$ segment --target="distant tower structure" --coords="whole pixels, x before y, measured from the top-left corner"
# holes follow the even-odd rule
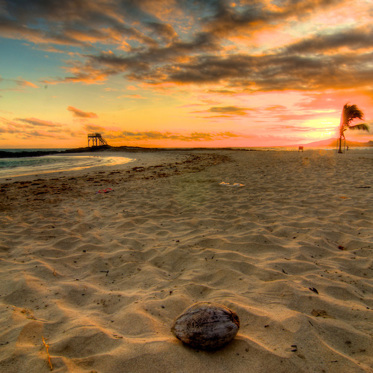
[[[101,133],[90,133],[92,134],[88,134],[88,147],[92,146],[107,145],[109,145],[108,144],[104,138],[102,137]]]

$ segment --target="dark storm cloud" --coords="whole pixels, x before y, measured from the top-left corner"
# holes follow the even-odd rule
[[[150,48],[145,51],[141,51],[128,56],[119,56],[112,53],[103,53],[99,55],[90,55],[89,57],[92,61],[102,63],[111,67],[121,69],[134,68],[142,69],[146,67],[146,65],[171,62],[175,58],[183,56],[188,56],[189,54],[207,51],[216,49],[215,39],[208,34],[204,33],[198,33],[193,40],[186,42],[177,41],[166,47],[160,48]],[[139,64],[143,64],[140,67]]]
[[[245,108],[233,106],[226,106],[222,107],[211,107],[208,111],[208,112],[216,114],[220,114],[222,116],[243,116],[247,115],[247,110],[250,110],[247,108]]]
[[[86,72],[92,69],[96,74],[99,69],[105,76],[117,74],[121,72],[125,72],[128,78],[145,81],[154,84],[160,83],[167,80],[173,70],[173,66],[178,69],[176,61],[181,57],[196,53],[199,53],[215,49],[214,39],[209,34],[203,33],[198,33],[192,41],[188,42],[175,41],[166,47],[158,48],[150,48],[145,51],[142,51],[128,55],[117,55],[113,53],[102,53],[98,55],[87,55],[87,63],[81,70]]]
[[[119,56],[113,53],[96,55],[90,55],[87,64],[82,70],[86,73],[91,70],[97,74],[101,73],[106,76],[113,75],[122,72],[129,78],[153,84],[168,82],[190,84],[223,83],[228,87],[238,87],[249,90],[274,90],[294,89],[307,90],[322,89],[330,87],[347,88],[367,85],[373,78],[373,68],[371,64],[373,52],[355,54],[344,51],[328,54],[324,53],[326,46],[320,46],[317,53],[306,53],[312,43],[302,45],[298,43],[276,53],[258,56],[242,55],[229,55],[224,57],[198,52],[213,47],[207,42],[202,44],[198,39],[191,43],[173,43],[169,48],[157,48],[129,56]],[[178,57],[186,56],[187,62],[178,63]],[[191,50],[200,55],[193,57],[188,57]],[[342,46],[348,48],[349,44],[345,42]],[[303,53],[298,52],[301,48]],[[318,48],[314,45],[312,49]]]
[[[343,30],[337,33],[327,35],[319,34],[296,43],[287,47],[285,51],[289,53],[322,53],[326,51],[332,51],[344,47],[354,51],[361,49],[369,48],[373,47],[373,26],[366,28],[368,27],[353,29],[349,29]]]
[[[154,14],[155,2],[142,0],[107,1],[101,0],[47,0],[14,0],[5,2],[0,31],[4,34],[13,28],[13,33],[18,33],[24,37],[36,33],[50,42],[76,45],[88,42],[84,39],[95,40],[108,43],[118,41],[122,36],[136,40],[141,44],[153,46],[158,44],[157,36],[167,42],[178,39],[178,35],[171,24],[161,19]],[[168,10],[172,7],[185,13],[187,20],[191,22],[194,30],[199,33],[203,30],[215,36],[223,37],[229,34],[239,34],[243,29],[250,31],[259,27],[267,27],[283,21],[289,17],[304,18],[319,10],[342,2],[335,0],[286,1],[276,1],[276,12],[271,8],[266,7],[262,1],[241,1],[239,6],[233,7],[231,1],[223,0],[197,1],[161,1],[156,2],[158,8]],[[85,34],[86,38],[81,39],[76,36]],[[150,31],[147,35],[144,31],[144,27]]]
[[[222,58],[218,56],[205,56],[193,59],[190,63],[173,66],[173,69],[162,69],[168,73],[166,80],[181,83],[193,83],[197,84],[226,82],[228,86],[240,86],[250,90],[276,90],[291,89],[310,90],[331,87],[347,88],[366,85],[372,80],[373,68],[370,62],[373,57],[373,53],[362,53],[358,55],[344,53],[329,55],[322,55],[307,54],[301,55],[297,53],[280,52],[276,54],[258,56],[236,55]]]
[[[246,6],[244,10],[238,12],[233,8],[228,5],[228,2],[220,1],[216,1],[215,14],[204,18],[205,25],[206,29],[213,33],[221,35],[221,34],[234,33],[239,29],[246,28],[256,23],[264,22],[266,18],[270,15],[264,11],[261,2],[257,1],[253,1]]]
[[[155,22],[147,22],[147,24],[152,31],[156,33],[163,39],[167,42],[169,42],[178,38],[178,36],[174,29],[171,25],[165,23]]]
[[[20,20],[25,21],[32,15],[39,15],[39,17],[43,17],[51,18],[55,20],[68,19],[70,20],[78,18],[77,13],[83,9],[91,10],[91,4],[95,3],[88,0],[66,0],[62,2],[57,0],[31,0],[33,1],[25,0],[8,0],[6,3],[6,10],[11,16],[16,15]]]
[[[149,0],[121,0],[113,1],[95,0],[48,0],[15,0],[5,2],[0,22],[0,35],[11,38],[25,39],[37,43],[82,47],[75,60],[70,59],[65,68],[69,72],[67,76],[46,80],[51,83],[68,82],[101,83],[111,76],[119,74],[127,78],[150,84],[172,83],[183,84],[223,84],[221,91],[228,93],[237,88],[242,91],[295,89],[300,90],[313,90],[333,87],[337,88],[366,87],[373,77],[372,57],[373,39],[373,26],[350,29],[339,28],[333,33],[311,35],[290,45],[253,54],[225,50],[227,36],[242,36],[242,30],[247,35],[259,29],[271,30],[277,25],[307,19],[318,12],[341,4],[341,0],[274,0],[269,8],[264,1],[248,0],[237,1],[234,7],[232,1],[220,0],[160,0],[156,3]],[[171,12],[173,17],[162,16]]]
[[[220,36],[230,34],[234,34],[243,30],[253,31],[271,25],[271,26],[284,21],[291,17],[300,19],[304,19],[312,15],[312,13],[318,10],[327,8],[333,5],[342,3],[338,0],[309,0],[311,1],[297,0],[276,1],[272,2],[277,6],[276,10],[268,9],[265,5],[263,1],[255,0],[242,1],[240,6],[232,6],[232,1],[217,0],[207,2],[206,6],[209,7],[210,15],[203,18],[205,29]],[[196,1],[199,5],[201,5],[202,1]]]
[[[98,41],[104,43],[117,42],[124,36],[146,45],[157,45],[156,41],[135,28],[124,24],[117,16],[121,14],[117,4],[104,1],[72,0],[59,1],[55,0],[32,0],[17,0],[6,2],[5,10],[0,19],[0,35],[16,38],[24,38],[30,41],[70,45],[90,46],[90,43]]]

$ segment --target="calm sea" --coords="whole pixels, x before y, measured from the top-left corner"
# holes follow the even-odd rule
[[[8,178],[20,176],[36,175],[56,172],[80,170],[94,167],[115,165],[127,163],[133,161],[133,159],[119,156],[104,155],[89,155],[81,154],[77,155],[73,154],[57,154],[53,155],[49,155],[33,157],[11,158],[0,158],[0,178]],[[0,151],[14,152],[33,151],[60,151],[66,149],[0,149]]]

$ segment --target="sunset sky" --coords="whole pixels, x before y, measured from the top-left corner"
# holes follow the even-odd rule
[[[0,148],[73,147],[87,146],[87,133],[101,132],[110,145],[181,147],[264,146],[300,144],[336,137],[342,108],[346,102],[357,105],[365,113],[366,123],[371,125],[371,132],[346,131],[346,139],[358,141],[373,141],[373,2],[369,0],[267,0],[261,1],[249,0],[235,1],[211,0],[2,0],[0,6]]]

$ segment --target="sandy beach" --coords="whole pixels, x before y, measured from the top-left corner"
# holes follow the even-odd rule
[[[115,167],[22,179],[2,180],[0,186],[0,372],[34,373],[53,372],[163,372],[252,372],[256,373],[279,372],[289,373],[310,372],[373,372],[373,151],[361,150],[338,154],[333,151],[309,150],[304,152],[264,151],[198,150],[136,154],[137,162]],[[235,340],[216,352],[198,351],[183,345],[170,331],[174,319],[189,306],[198,301],[218,302],[239,314],[241,325]]]

